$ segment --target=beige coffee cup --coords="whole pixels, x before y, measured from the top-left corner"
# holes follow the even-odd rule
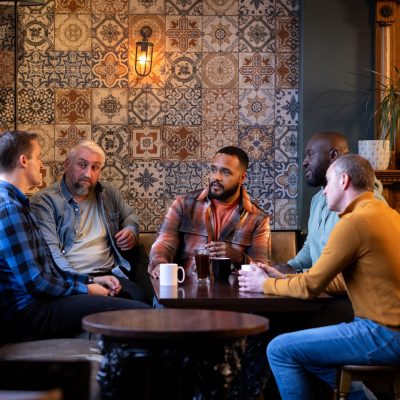
[[[185,278],[185,273],[184,268],[173,263],[163,263],[159,265],[160,269],[160,285],[163,286],[177,286],[178,284],[183,282]],[[180,281],[178,278],[178,269],[182,269],[182,278]]]

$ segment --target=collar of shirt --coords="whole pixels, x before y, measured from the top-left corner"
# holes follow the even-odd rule
[[[6,181],[0,181],[0,188],[4,188],[8,193],[11,197],[13,197],[24,205],[29,207],[29,200],[25,194],[20,191],[17,187]]]

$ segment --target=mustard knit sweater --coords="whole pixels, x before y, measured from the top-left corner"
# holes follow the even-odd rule
[[[360,195],[351,202],[340,216],[341,218],[334,228],[326,245],[319,259],[307,273],[296,275],[289,275],[287,279],[267,278],[263,286],[265,294],[273,294],[307,299],[318,296],[322,291],[335,292],[342,292],[345,288],[350,298],[356,316],[369,319],[393,329],[400,330],[400,214],[381,201],[374,199],[372,193],[367,192]]]

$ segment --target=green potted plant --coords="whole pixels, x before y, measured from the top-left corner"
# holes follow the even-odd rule
[[[397,136],[400,132],[400,70],[395,65],[395,77],[387,77],[375,71],[370,71],[378,76],[376,92],[376,99],[377,105],[373,117],[376,122],[377,136],[378,141],[368,141],[369,144],[359,142],[359,153],[367,157],[375,169],[387,169],[390,160],[392,168],[396,168],[396,154],[399,144]]]

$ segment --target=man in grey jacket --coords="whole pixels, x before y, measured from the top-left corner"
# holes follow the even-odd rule
[[[105,153],[94,141],[86,140],[80,142],[71,149],[64,163],[64,175],[61,181],[36,193],[31,200],[32,210],[38,222],[44,237],[48,244],[55,262],[61,270],[89,275],[94,277],[110,274],[110,272],[120,280],[122,288],[119,296],[135,300],[146,301],[145,291],[138,285],[126,278],[131,268],[128,261],[123,258],[120,251],[127,251],[133,248],[138,241],[139,229],[138,218],[131,209],[123,200],[118,190],[109,184],[99,182],[101,170],[105,162]]]

